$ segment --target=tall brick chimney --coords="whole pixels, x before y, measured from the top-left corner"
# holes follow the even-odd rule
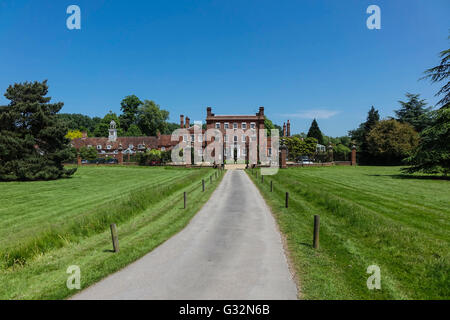
[[[186,128],[189,128],[190,126],[190,118],[188,117],[186,117]]]
[[[180,115],[180,128],[184,128],[184,115]]]
[[[211,107],[207,107],[207,117],[213,116],[212,115],[212,108]]]
[[[287,120],[287,136],[290,137],[290,120]]]
[[[286,123],[283,123],[283,137],[286,137]]]
[[[259,107],[259,114],[260,116],[264,116],[264,107],[260,106],[262,107]]]

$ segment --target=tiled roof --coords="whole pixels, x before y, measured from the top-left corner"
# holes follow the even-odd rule
[[[147,137],[143,136],[141,137],[118,137],[116,141],[109,141],[109,139],[105,137],[92,137],[75,139],[71,142],[75,148],[79,148],[83,146],[91,145],[94,147],[100,144],[104,150],[107,145],[111,145],[111,149],[118,149],[121,144],[123,149],[127,149],[131,145],[136,147],[141,144],[148,148],[158,148],[158,138],[153,136]]]

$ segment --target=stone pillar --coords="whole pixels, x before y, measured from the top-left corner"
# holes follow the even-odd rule
[[[118,163],[119,165],[123,165],[123,152],[121,151],[119,151],[118,156]]]
[[[283,168],[281,169],[287,168],[286,159],[287,161],[287,147],[284,145],[283,144],[280,148],[280,168]]]
[[[77,156],[77,165],[80,166],[82,165],[81,159],[82,160],[80,155],[78,153]]]
[[[351,161],[351,165],[354,166],[356,166],[357,162],[356,164],[356,147],[354,144],[352,147]]]
[[[328,153],[327,157],[328,162],[332,162],[334,161],[333,148],[331,142],[329,142],[328,149]]]

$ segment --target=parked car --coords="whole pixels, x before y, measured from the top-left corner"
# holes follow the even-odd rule
[[[306,156],[303,156],[300,158],[300,162],[303,164],[313,164],[314,162]]]

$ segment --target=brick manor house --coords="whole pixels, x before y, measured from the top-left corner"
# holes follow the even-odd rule
[[[180,141],[201,143],[202,147],[206,148],[205,133],[206,130],[201,128],[198,124],[191,125],[189,117],[184,118],[184,115],[180,115],[180,128],[187,129],[188,133],[176,141],[171,141],[172,135],[162,135],[158,132],[157,136],[119,137],[117,135],[116,123],[113,120],[110,125],[109,133],[109,137],[87,137],[87,133],[83,133],[83,137],[72,141],[72,146],[79,150],[82,146],[91,147],[96,149],[100,157],[110,157],[118,159],[120,163],[123,162],[123,154],[125,156],[154,149],[165,151],[172,150]],[[258,112],[254,115],[216,115],[212,113],[212,108],[207,106],[206,129],[219,129],[223,136],[225,158],[230,159],[237,153],[238,157],[247,157],[247,148],[249,143],[249,139],[256,139],[258,147],[260,145],[259,138],[259,130],[264,129],[264,107],[260,107]],[[230,129],[237,132],[239,129],[247,133],[249,129],[252,134],[239,136],[237,134],[229,136],[226,132],[230,133]],[[290,136],[290,121],[288,120],[283,126],[283,136]],[[271,140],[268,136],[266,147],[266,155],[270,157],[272,153],[271,146]]]

